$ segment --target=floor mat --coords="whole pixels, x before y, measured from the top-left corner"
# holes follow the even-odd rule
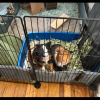
[[[31,27],[31,22],[30,17],[25,19],[26,23],[27,33],[30,32],[34,31],[32,32],[36,32],[40,31],[38,32],[43,31],[47,31],[47,21],[46,17],[43,21],[43,18],[39,18],[37,22],[37,18],[32,18],[32,25]],[[14,20],[15,23],[11,25],[9,29],[8,30],[9,33],[12,34],[16,34],[14,35],[22,39],[22,41],[25,37],[23,28],[21,22],[21,21],[18,17],[18,20],[17,18],[15,22]]]
[[[79,14],[78,11],[78,4],[76,3],[57,3],[57,9],[47,10],[44,8],[44,12],[39,13],[34,15],[33,16],[48,16],[55,15],[59,16],[63,14],[63,13],[69,15],[71,17],[75,17],[77,18]],[[27,32],[33,32],[31,31],[35,32],[38,31],[36,32],[40,31],[38,32],[43,31],[49,31],[50,27],[50,24],[48,22],[49,21],[49,18],[45,18],[44,20],[44,22],[42,18],[39,18],[38,23],[37,25],[37,18],[32,18],[32,27],[31,24],[30,18],[27,18],[26,20]],[[24,33],[22,25],[20,20],[18,19],[17,19],[15,24],[12,25],[12,28],[8,28],[10,29],[8,30],[10,34],[15,34],[15,36],[17,36],[23,40],[25,36]],[[31,16],[33,15],[31,15],[26,11],[21,8],[20,9],[17,15],[18,17],[19,15],[22,19],[24,16]],[[60,29],[57,31],[61,31],[61,27]],[[18,27],[17,29],[16,24],[16,22]],[[66,27],[64,30],[65,30],[67,31]],[[47,26],[47,22],[49,24]],[[54,31],[53,29],[52,31]]]
[[[0,15],[4,15],[8,12],[6,12],[7,7],[9,7],[9,4],[11,3],[0,3]]]
[[[25,10],[24,9],[21,15],[22,19],[24,16],[44,16],[57,15],[62,15],[63,13],[69,15],[70,17],[74,17],[78,18],[79,17],[78,4],[76,3],[57,3],[57,9],[47,10],[46,10],[44,6],[44,12],[39,13],[34,15],[31,15]],[[21,7],[21,9],[22,9],[22,8]]]

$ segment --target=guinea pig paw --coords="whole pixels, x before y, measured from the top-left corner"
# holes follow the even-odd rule
[[[47,72],[47,70],[45,69],[42,70],[45,72]]]
[[[44,71],[47,71],[43,66],[42,71],[46,72]]]
[[[54,73],[55,73],[55,71],[51,71]]]
[[[51,73],[55,73],[55,71],[50,71],[52,72],[48,72]]]

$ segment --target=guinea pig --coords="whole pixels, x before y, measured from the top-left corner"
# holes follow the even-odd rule
[[[51,71],[55,72],[53,68],[53,63],[49,60],[51,59],[50,50],[51,42],[49,42],[45,44],[38,44],[34,46],[36,47],[31,48],[32,54],[31,52],[33,63],[35,64],[42,67],[42,70],[45,71],[45,67],[43,66],[48,65],[46,66],[50,67]],[[31,64],[32,64],[30,58],[29,53],[28,55],[28,59],[30,63]]]
[[[69,51],[65,49],[64,48],[64,47],[59,44],[54,44],[56,45],[52,45],[51,48],[51,54],[53,55],[54,65],[55,67],[55,65],[60,68],[57,68],[61,71],[63,67],[66,67],[70,62],[70,51]]]

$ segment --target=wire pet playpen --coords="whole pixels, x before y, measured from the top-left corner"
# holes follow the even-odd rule
[[[99,60],[99,49],[96,48],[100,45],[95,44],[99,42],[94,42],[98,39],[96,39],[99,35],[99,31],[97,32],[96,30],[96,35],[93,34],[95,29],[98,24],[100,20],[98,19],[91,19],[73,18],[53,17],[49,17],[43,16],[45,17],[35,16],[24,16],[24,18],[23,19],[17,16],[11,16],[1,15],[2,19],[4,22],[4,18],[7,17],[9,23],[9,18],[11,18],[12,17],[15,21],[15,25],[11,26],[12,34],[8,31],[5,35],[5,33],[0,36],[0,80],[11,81],[15,82],[14,81],[33,84],[37,88],[41,87],[40,82],[52,82],[59,83],[76,82],[81,82],[83,86],[87,85],[86,86],[90,87],[91,90],[96,90],[97,85],[99,82],[100,73],[99,72],[99,64],[98,66]],[[31,48],[35,47],[36,44],[45,44],[51,41],[51,45],[60,44],[66,49],[70,51],[72,51],[72,53],[68,54],[66,54],[70,56],[70,63],[66,66],[59,70],[54,65],[54,68],[55,72],[52,72],[49,67],[45,65],[45,67],[46,71],[41,70],[41,67],[35,66],[33,62],[33,59],[31,53]],[[45,20],[47,17],[49,20],[48,24],[51,24],[56,18],[56,28],[57,26],[57,19],[61,19],[63,23],[66,18],[68,20],[60,27],[57,30],[51,27],[46,27]],[[78,23],[81,21],[87,25],[84,27]],[[25,37],[22,42],[21,33],[23,31]],[[30,63],[28,59],[28,52],[32,63],[30,65]],[[95,27],[92,27],[92,22],[95,22]],[[17,20],[20,20],[20,26],[17,22]],[[43,27],[41,32],[40,30],[41,27]],[[6,28],[6,23],[5,25],[5,30]],[[15,30],[14,26],[15,27],[17,28]],[[94,50],[96,51],[94,53],[93,49]],[[3,31],[1,27],[0,29]],[[21,30],[20,32],[20,28],[22,28]],[[48,31],[44,30],[48,29]],[[91,50],[93,51],[91,54]],[[39,20],[42,19],[42,21]]]

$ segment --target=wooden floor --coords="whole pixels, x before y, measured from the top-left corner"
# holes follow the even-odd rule
[[[92,97],[92,92],[88,87],[72,85],[60,84],[49,83],[45,83],[41,82],[41,88],[38,89],[34,88],[34,85],[28,84],[16,83],[8,82],[0,81],[0,97]]]

